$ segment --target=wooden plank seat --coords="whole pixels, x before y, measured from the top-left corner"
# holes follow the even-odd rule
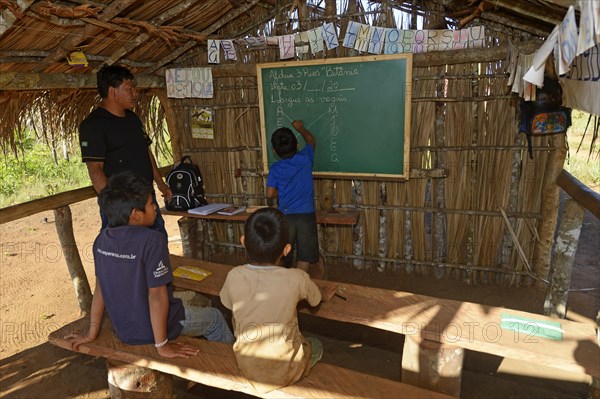
[[[596,340],[595,325],[551,318],[541,315],[503,308],[445,299],[410,293],[336,282],[339,291],[348,301],[334,297],[332,301],[321,304],[315,316],[337,321],[359,324],[406,335],[414,338],[432,341],[453,346],[556,368],[566,371],[600,377],[600,349]],[[172,268],[184,265],[197,266],[212,272],[211,276],[200,282],[175,277],[174,286],[189,289],[205,294],[218,296],[227,274],[232,266],[171,255]],[[518,332],[500,329],[502,312],[534,320],[560,322],[564,334],[561,342],[531,335],[531,330]],[[301,312],[314,313],[309,309],[302,309]]]
[[[119,361],[183,378],[190,381],[226,390],[237,391],[264,398],[377,398],[450,398],[448,396],[399,382],[365,374],[320,362],[315,367],[308,376],[295,384],[266,394],[259,393],[238,371],[232,346],[189,337],[180,337],[175,341],[197,346],[200,350],[199,354],[186,359],[180,358],[170,359],[159,357],[153,345],[132,346],[121,343],[115,336],[109,319],[105,319],[99,336],[95,341],[80,346],[79,352],[88,355],[102,357],[115,361]],[[49,342],[65,349],[71,350],[71,344],[63,338],[74,331],[84,331],[89,323],[87,319],[80,319],[65,326],[49,335]]]

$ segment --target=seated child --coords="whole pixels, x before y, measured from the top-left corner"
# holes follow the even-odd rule
[[[152,200],[152,185],[131,172],[125,172],[111,177],[107,185],[99,194],[99,200],[102,211],[108,216],[109,224],[97,237],[93,246],[96,280],[96,285],[92,302],[90,326],[88,331],[82,334],[75,333],[66,337],[73,339],[72,346],[75,350],[82,344],[95,340],[99,334],[105,306],[117,336],[122,342],[133,345],[154,344],[160,357],[187,357],[198,353],[197,349],[191,346],[170,342],[180,335],[196,336],[201,334],[209,340],[232,343],[234,338],[221,313],[215,308],[184,307],[181,300],[173,297],[172,275],[167,244],[160,232],[150,229],[156,218],[156,206]]]
[[[322,345],[318,340],[311,338],[305,339],[299,331],[296,308],[299,301],[306,299],[309,305],[316,306],[322,301],[330,300],[335,293],[335,286],[325,284],[321,289],[313,282],[305,271],[295,268],[287,268],[276,266],[282,257],[290,253],[291,247],[288,241],[289,229],[285,215],[279,210],[272,208],[264,208],[253,213],[246,222],[241,242],[244,246],[250,263],[233,269],[228,274],[220,295],[222,303],[228,308],[232,309],[236,342],[233,347],[238,366],[242,374],[261,392],[266,392],[292,384],[308,374],[310,370],[322,356]]]

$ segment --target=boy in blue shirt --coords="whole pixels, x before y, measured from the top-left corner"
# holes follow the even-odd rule
[[[154,224],[157,214],[156,207],[152,197],[153,187],[130,171],[111,176],[107,185],[99,194],[99,201],[102,211],[108,216],[109,226],[100,232],[93,245],[96,279],[96,283],[91,310],[90,326],[87,332],[80,334],[74,333],[66,338],[73,338],[72,347],[76,350],[81,344],[93,341],[98,337],[105,307],[111,320],[117,337],[126,344],[139,345],[153,343],[159,355],[165,357],[186,357],[197,354],[198,350],[193,346],[170,342],[180,335],[196,336],[200,334],[210,340],[230,343],[234,342],[234,338],[221,313],[215,308],[184,307],[182,300],[173,297],[172,274],[167,245],[161,233],[148,227]]]
[[[302,136],[307,143],[301,151],[297,151],[298,143],[294,133],[287,127],[276,129],[271,138],[271,143],[274,151],[280,159],[272,165],[268,175],[266,194],[267,198],[278,198],[279,209],[286,215],[288,221],[290,233],[290,242],[297,252],[297,267],[310,274],[312,278],[323,279],[325,272],[323,261],[319,255],[318,238],[312,169],[316,144],[316,139],[303,125],[302,121],[296,120],[291,124]],[[283,259],[286,267],[291,267],[293,251]]]

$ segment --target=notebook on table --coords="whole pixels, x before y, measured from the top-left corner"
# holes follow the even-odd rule
[[[187,211],[190,213],[201,215],[207,215],[218,211],[232,206],[232,204],[224,203],[214,203],[206,205],[190,209]]]

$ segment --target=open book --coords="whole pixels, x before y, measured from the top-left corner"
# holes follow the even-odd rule
[[[194,208],[188,210],[189,213],[203,215],[207,215],[232,206],[232,204],[222,203],[212,203],[210,204]]]
[[[217,214],[230,216],[233,215],[244,212],[247,208],[244,206],[237,207],[233,206],[232,207],[228,207],[221,210],[217,212]]]

